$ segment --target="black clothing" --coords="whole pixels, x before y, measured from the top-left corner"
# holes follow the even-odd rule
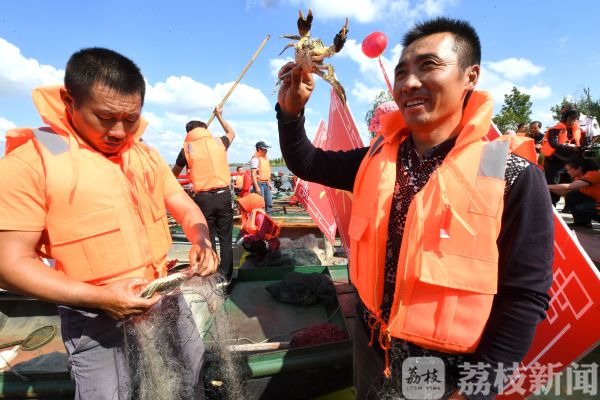
[[[188,165],[184,150],[182,148],[179,153],[176,160],[176,165],[182,168],[187,167]],[[222,136],[220,138],[225,148],[227,151],[231,143],[227,137],[228,136]]]
[[[562,159],[560,160],[566,161],[572,158],[580,155],[581,151],[580,147],[569,146],[568,143],[570,143],[573,138],[572,128],[567,129],[567,143],[559,145],[558,138],[561,129],[554,129],[550,128],[548,132],[548,142],[551,147],[555,149],[555,152],[552,157]],[[580,145],[583,147],[585,138],[582,134]]]
[[[496,367],[501,361],[505,366],[521,360],[531,344],[537,323],[544,318],[549,299],[548,291],[552,282],[553,236],[553,216],[547,188],[541,172],[537,167],[512,154],[507,160],[507,170],[518,171],[514,176],[506,176],[507,184],[501,230],[497,241],[499,250],[499,269],[498,292],[495,297],[490,316],[476,353],[465,356],[470,363],[484,362]],[[283,156],[289,169],[302,179],[346,190],[353,190],[354,181],[361,162],[369,147],[343,152],[326,151],[314,148],[306,136],[303,115],[296,119],[281,114],[276,106],[279,122],[279,138]],[[405,348],[404,341],[395,339],[391,349]],[[520,168],[510,168],[511,163],[525,165]],[[495,376],[492,372],[489,380],[492,384]],[[364,320],[362,326],[370,333]],[[380,351],[379,346],[374,346],[373,351]],[[414,345],[409,345],[420,349],[426,350]]]
[[[547,184],[569,183],[572,181],[570,177],[565,170],[566,161],[558,157],[553,156],[549,157],[544,157],[544,172]],[[553,206],[557,206],[556,205],[560,199],[559,195],[551,192],[550,195]]]
[[[533,139],[536,145],[537,145],[541,144],[543,139],[545,135],[543,132],[538,132],[538,133],[534,135],[530,134],[527,136]]]
[[[229,282],[232,276],[233,268],[232,237],[233,220],[232,199],[228,185],[224,187],[196,193],[194,196],[194,200],[201,210],[206,219],[213,248],[216,249],[216,237],[219,237],[220,253],[220,262],[218,270]],[[176,165],[182,168],[187,167],[188,164],[183,147],[179,153],[176,161]],[[226,135],[220,137],[226,151],[229,148],[230,142]]]
[[[218,271],[230,282],[233,271],[232,236],[233,219],[232,200],[229,188],[223,190],[195,193],[194,200],[200,208],[206,219],[213,248],[216,248],[216,244],[215,237],[218,237],[220,249],[220,262]]]

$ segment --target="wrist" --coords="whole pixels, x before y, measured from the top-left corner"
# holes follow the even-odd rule
[[[275,107],[277,119],[282,122],[288,122],[295,121],[301,118],[304,114],[304,107],[303,107],[295,112],[295,110],[284,110],[278,102]]]

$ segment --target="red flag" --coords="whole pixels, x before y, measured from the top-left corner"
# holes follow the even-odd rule
[[[342,104],[339,98],[332,88],[330,92],[330,107],[327,134],[326,150],[350,150],[356,148],[364,147],[363,143],[356,125],[347,104]],[[348,234],[348,229],[350,220],[352,204],[352,193],[347,191],[326,187],[327,196],[331,204],[339,233],[347,256],[349,253],[350,242]]]
[[[535,337],[529,350],[519,367],[518,373],[511,377],[511,382],[499,398],[506,399],[523,399],[537,390],[542,390],[539,386],[549,380],[554,383],[548,390],[547,394],[561,395],[571,390],[576,394],[584,395],[583,389],[581,378],[587,374],[597,374],[597,366],[578,370],[567,368],[566,373],[564,369],[571,363],[577,360],[595,347],[600,340],[598,332],[598,321],[600,321],[600,274],[573,233],[568,227],[558,212],[554,208],[554,246],[553,283],[549,293],[551,297],[546,319],[537,326]],[[493,122],[486,140],[493,140],[501,135]],[[560,383],[552,379],[560,376],[560,370],[564,376]],[[593,375],[590,376],[589,384],[591,389]],[[569,381],[573,387],[569,388]]]
[[[309,214],[329,241],[333,244],[335,240],[336,232],[336,224],[331,206],[326,194],[324,185],[299,179],[296,185],[295,194],[296,198],[303,204]],[[312,144],[316,147],[324,148],[327,132],[324,122],[321,120],[315,137]]]

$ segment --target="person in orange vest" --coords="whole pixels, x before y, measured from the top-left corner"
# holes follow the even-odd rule
[[[376,399],[402,396],[409,373],[403,374],[404,365],[423,374],[436,368],[439,386],[432,387],[421,381],[424,391],[404,393],[411,398],[492,399],[503,387],[496,379],[506,366],[520,363],[531,344],[537,324],[544,319],[552,277],[553,241],[552,207],[544,178],[535,161],[522,158],[517,153],[536,156],[531,139],[514,137],[489,142],[481,140],[489,133],[494,104],[490,94],[475,90],[480,74],[481,50],[478,34],[468,22],[441,17],[417,24],[404,36],[402,53],[396,66],[393,97],[399,109],[383,118],[382,128],[368,146],[347,151],[326,151],[315,148],[305,134],[304,108],[315,86],[314,77],[292,61],[278,71],[283,80],[276,107],[281,149],[288,168],[302,179],[353,192],[353,205],[348,234],[350,238],[349,271],[360,298],[353,338],[354,378],[357,399]],[[472,385],[482,385],[482,392],[474,394]]]
[[[252,188],[255,193],[259,193],[265,200],[265,210],[268,215],[272,215],[272,199],[271,170],[269,161],[267,157],[267,152],[270,147],[264,141],[260,141],[255,144],[256,150],[250,161],[251,167]]]
[[[541,146],[541,151],[544,156],[544,170],[547,183],[550,184],[569,183],[571,180],[564,170],[566,161],[571,158],[578,156],[586,136],[581,134],[581,130],[578,123],[579,113],[575,107],[567,105],[563,109],[560,122],[547,130]],[[555,207],[560,197],[555,193],[551,193],[552,203]],[[566,206],[563,212],[567,211]]]
[[[567,173],[574,181],[570,183],[554,184],[548,186],[549,190],[554,193],[561,196],[565,196],[565,203],[574,220],[570,227],[583,227],[592,228],[592,220],[600,221],[600,172],[597,163],[592,159],[586,159],[578,157],[568,160],[565,167]]]
[[[235,133],[232,127],[222,118],[222,106],[216,106],[214,113],[226,134],[218,138],[212,136],[205,123],[201,121],[191,121],[186,124],[186,130],[187,134],[182,148],[172,169],[173,175],[178,176],[184,167],[189,169],[190,182],[194,193],[193,198],[202,211],[207,221],[213,248],[216,248],[216,236],[219,240],[220,254],[220,262],[218,270],[229,283],[233,272],[233,260],[232,239],[233,219],[232,198],[230,188],[230,176],[227,152],[235,137]]]
[[[145,82],[140,70],[131,60],[111,50],[100,48],[87,48],[74,53],[67,63],[63,86],[42,87],[33,90],[33,100],[46,127],[13,129],[7,133],[5,158],[0,161],[0,287],[59,305],[62,338],[69,356],[69,366],[75,385],[75,399],[114,399],[130,387],[116,367],[123,355],[124,319],[143,314],[161,300],[160,294],[148,299],[139,296],[141,289],[151,280],[166,276],[167,255],[171,242],[166,214],[167,210],[179,222],[192,245],[189,252],[189,263],[195,267],[191,271],[205,276],[217,271],[218,257],[211,248],[206,221],[198,208],[177,182],[158,152],[139,140],[147,124],[141,115],[145,91]],[[204,347],[182,298],[178,297],[178,331],[188,339],[182,349],[189,365],[182,382],[203,397],[201,371]],[[42,257],[56,260],[52,269],[42,262]]]
[[[243,185],[244,176],[245,172],[242,166],[238,166],[235,171],[237,172],[231,173],[231,175],[234,179],[233,186],[235,194],[239,194],[241,192]]]
[[[518,136],[526,136],[527,134],[527,124],[525,123],[519,123],[517,127],[517,131],[514,133]]]
[[[265,204],[263,197],[256,193],[251,193],[246,196],[238,199],[238,203],[241,215],[241,219],[242,225],[240,231],[238,243],[243,246],[245,250],[258,256],[258,261],[260,261],[270,252],[278,250],[280,246],[279,235],[281,227],[267,215],[264,209]]]

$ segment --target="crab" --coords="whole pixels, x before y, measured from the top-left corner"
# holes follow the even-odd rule
[[[340,51],[344,47],[348,32],[348,18],[346,18],[346,23],[336,35],[332,45],[326,48],[321,39],[311,37],[310,33],[313,17],[310,7],[305,19],[300,9],[299,16],[297,23],[299,35],[282,35],[281,38],[293,39],[297,41],[288,43],[281,52],[280,55],[286,50],[291,47],[295,47],[295,62],[302,67],[305,72],[314,73],[331,84],[342,102],[345,103],[346,99],[345,91],[335,76],[333,65],[323,63],[324,59],[331,57]],[[278,85],[281,83],[281,79],[286,75],[280,77]]]

